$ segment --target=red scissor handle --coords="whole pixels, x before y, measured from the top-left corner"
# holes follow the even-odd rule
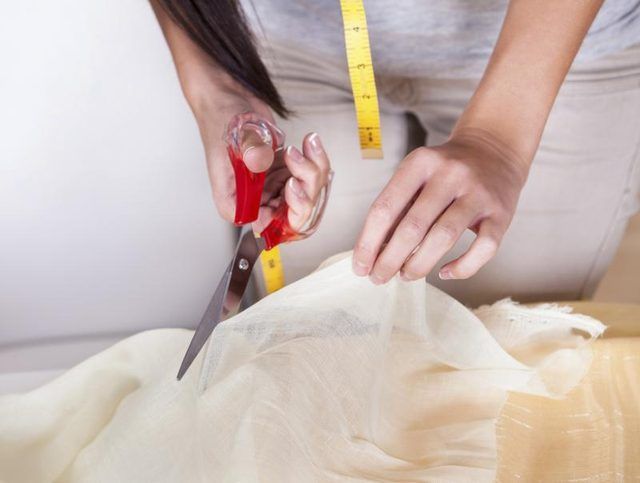
[[[275,152],[283,147],[284,139],[284,133],[274,125],[253,112],[246,112],[236,115],[229,121],[224,139],[227,144],[228,154],[234,171],[236,187],[236,206],[234,224],[242,225],[253,222],[257,219],[260,206],[261,197],[264,185],[266,172],[252,172],[245,164],[243,158],[242,143],[245,136],[251,132],[258,135],[265,144],[270,144]]]
[[[224,137],[235,176],[236,190],[236,209],[234,222],[237,226],[257,221],[266,172],[257,173],[250,171],[244,162],[241,146],[242,141],[248,130],[258,134],[265,144],[270,144],[276,155],[284,146],[285,134],[276,126],[253,112],[243,112],[234,116],[229,123]],[[327,200],[332,177],[331,172],[328,183],[322,190],[313,212],[308,222],[299,230],[294,230],[288,222],[288,207],[285,201],[275,210],[272,221],[259,235],[264,239],[267,251],[282,243],[302,239],[311,235],[316,229],[323,215]]]

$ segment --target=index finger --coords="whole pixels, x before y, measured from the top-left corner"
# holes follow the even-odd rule
[[[223,146],[217,145],[207,153],[207,169],[213,196],[217,210],[222,218],[228,221],[234,221],[236,191],[235,176],[226,150]]]
[[[353,260],[353,270],[356,275],[365,276],[369,274],[377,258],[383,244],[398,219],[423,183],[422,177],[417,174],[411,163],[405,163],[399,167],[391,179],[372,205],[365,220],[363,228],[354,247]]]

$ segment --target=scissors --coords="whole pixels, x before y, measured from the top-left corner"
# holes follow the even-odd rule
[[[280,244],[306,238],[315,231],[321,219],[325,209],[333,173],[331,172],[327,183],[320,193],[317,203],[306,224],[299,230],[294,230],[288,222],[288,207],[283,197],[282,203],[274,211],[273,218],[266,228],[257,236],[252,230],[246,231],[239,239],[233,258],[224,273],[207,307],[188,347],[178,372],[177,379],[181,379],[193,362],[218,324],[237,311],[250,279],[253,267],[263,251],[272,249]],[[241,145],[246,136],[252,133],[257,134],[264,143],[271,146],[276,160],[282,156],[285,135],[278,127],[253,112],[247,111],[236,115],[230,120],[223,136],[235,175],[236,191],[236,207],[234,224],[241,226],[257,220],[265,181],[266,172],[251,172],[243,161]]]

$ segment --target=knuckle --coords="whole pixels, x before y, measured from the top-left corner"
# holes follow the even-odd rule
[[[321,175],[324,179],[328,178],[331,170],[331,167],[329,163],[321,163],[320,165],[316,165]]]
[[[456,175],[464,179],[471,178],[474,173],[474,171],[470,164],[461,160],[457,160],[452,162],[452,168]]]
[[[460,234],[460,230],[457,226],[450,222],[442,221],[438,221],[433,225],[432,230],[435,235],[439,238],[450,244],[456,241]]]
[[[324,186],[328,183],[330,170],[327,168],[320,168],[320,174],[319,178],[321,181],[320,186]]]
[[[413,150],[410,154],[411,158],[419,159],[427,157],[431,155],[432,153],[432,149],[425,146],[419,146]]]
[[[406,238],[413,240],[416,239],[422,239],[426,231],[425,223],[419,218],[411,215],[407,215],[403,220],[399,228],[400,233]]]
[[[355,253],[357,254],[359,258],[370,258],[374,253],[373,247],[364,241],[358,241],[354,248]]]
[[[432,150],[425,146],[419,146],[411,151],[403,160],[402,164],[407,165],[414,165],[424,163],[426,159],[432,158]]]
[[[388,196],[382,196],[375,200],[371,208],[371,214],[377,218],[386,221],[391,221],[392,217],[393,209],[393,204],[391,200]]]
[[[319,186],[323,177],[321,170],[317,165],[311,164],[308,169],[308,178],[311,183],[315,186]]]
[[[473,170],[468,164],[457,160],[450,160],[443,171],[444,179],[452,186],[457,186],[461,192],[466,193],[470,191],[474,193],[477,197],[480,193],[483,186],[476,182]]]
[[[417,158],[421,159],[442,160],[442,153],[436,149],[432,147],[424,146],[419,146],[413,150]]]

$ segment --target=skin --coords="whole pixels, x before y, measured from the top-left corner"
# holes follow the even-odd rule
[[[442,279],[464,279],[473,275],[494,256],[512,219],[533,158],[554,100],[576,54],[604,0],[511,0],[500,34],[482,79],[447,141],[440,146],[416,148],[402,160],[394,175],[372,205],[354,247],[353,270],[357,275],[367,276],[376,284],[385,283],[398,274],[405,280],[415,280],[427,276],[468,228],[477,236],[466,252],[440,269],[439,274]],[[239,111],[254,110],[273,122],[269,108],[235,83],[225,72],[206,57],[152,0],[152,4],[171,50],[185,96],[195,115],[204,144],[215,203],[222,217],[232,221],[235,204],[235,187],[225,148],[220,139],[226,120]],[[313,140],[319,141],[317,134],[308,134],[303,141],[301,161],[297,162],[290,147],[281,160],[274,160],[271,151],[254,140],[247,140],[247,165],[254,171],[267,170],[272,187],[266,196],[258,226],[263,226],[281,195],[290,203],[289,220],[295,227],[303,224],[328,178],[329,161],[322,147],[313,150]]]
[[[367,276],[376,284],[385,283],[398,273],[405,281],[426,277],[467,228],[478,235],[466,252],[440,269],[439,274],[442,279],[464,279],[473,275],[494,256],[511,221],[548,116],[559,89],[590,25],[602,4],[602,0],[511,0],[500,35],[481,81],[447,141],[442,145],[430,148],[420,147],[409,154],[401,163],[395,174],[370,208],[354,250],[353,269],[358,275]]]
[[[168,16],[156,2],[152,1],[152,6],[171,51],[183,92],[196,119],[205,150],[208,171],[215,204],[221,217],[232,222],[234,218],[236,193],[234,175],[228,156],[226,145],[222,139],[226,124],[233,115],[247,111],[254,111],[275,125],[276,121],[269,107],[237,83],[221,68],[208,58]],[[254,231],[260,232],[267,226],[275,209],[284,199],[287,203],[289,224],[295,229],[302,228],[310,216],[322,189],[329,181],[330,163],[318,134],[311,132],[304,137],[301,149],[288,145],[281,156],[275,159],[271,147],[264,144],[257,135],[245,137],[241,143],[245,163],[250,170],[256,172],[267,171],[259,217],[253,224]]]

